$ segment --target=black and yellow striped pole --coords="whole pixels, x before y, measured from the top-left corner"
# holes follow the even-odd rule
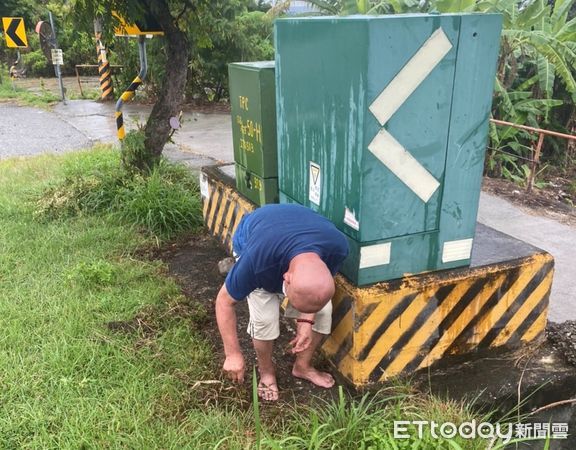
[[[99,78],[101,94],[101,100],[109,100],[113,98],[113,89],[110,64],[107,58],[106,49],[99,38],[97,40],[98,62]]]
[[[95,34],[98,59],[99,80],[101,93],[101,100],[111,100],[113,97],[113,89],[110,64],[107,58],[106,48],[101,40],[102,36],[102,27],[99,19],[94,19],[94,30]]]
[[[147,60],[146,53],[145,36],[139,36],[139,54],[141,67],[140,72],[125,91],[121,95],[116,104],[116,111],[115,113],[118,139],[122,141],[125,137],[125,131],[123,119],[122,109],[124,102],[128,102],[134,98],[137,88],[141,85],[145,78],[147,71]]]

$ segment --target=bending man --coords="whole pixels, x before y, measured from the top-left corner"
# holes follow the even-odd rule
[[[285,295],[289,301],[285,315],[296,320],[296,337],[291,341],[292,351],[296,356],[292,372],[293,376],[305,379],[321,387],[330,388],[335,382],[330,374],[316,370],[312,365],[312,358],[323,337],[331,332],[331,300],[335,289],[333,277],[349,252],[346,237],[327,219],[305,207],[297,205],[284,204],[280,205],[266,205],[243,217],[233,237],[233,247],[236,263],[228,275],[216,298],[216,315],[226,357],[223,369],[233,381],[244,382],[245,364],[237,336],[235,305],[242,300],[247,299],[250,315],[247,331],[252,338],[257,357],[260,379],[258,389],[260,397],[266,400],[278,400],[278,390],[274,365],[272,359],[273,345],[280,332],[279,321],[281,303]]]

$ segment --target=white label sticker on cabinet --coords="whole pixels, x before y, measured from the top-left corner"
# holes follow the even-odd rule
[[[353,211],[350,211],[346,206],[345,208],[344,219],[343,221],[344,223],[357,231],[359,231],[360,225]]]
[[[319,165],[311,161],[310,160],[309,173],[309,201],[313,203],[318,206],[320,206],[321,192],[321,169]]]
[[[360,261],[359,268],[361,269],[383,265],[386,265],[390,263],[391,251],[391,243],[389,242],[387,243],[377,244],[360,248]]]
[[[471,252],[473,243],[473,239],[471,238],[469,239],[465,239],[445,242],[443,246],[442,262],[445,263],[469,259],[471,255]]]

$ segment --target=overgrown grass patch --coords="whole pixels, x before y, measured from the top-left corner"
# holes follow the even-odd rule
[[[137,249],[152,244],[150,236],[137,233],[108,214],[79,214],[69,218],[40,221],[33,217],[33,199],[49,185],[64,180],[75,170],[112,167],[112,161],[96,152],[65,156],[1,161],[0,166],[0,328],[0,448],[197,448],[207,441],[200,424],[212,424],[212,438],[218,439],[247,426],[245,415],[223,411],[212,412],[210,408],[182,410],[181,397],[191,383],[212,373],[214,362],[211,346],[201,332],[194,332],[206,315],[201,308],[191,314],[174,314],[174,306],[184,302],[178,286],[168,277],[162,263],[137,260],[133,255]],[[135,324],[128,332],[120,332],[112,326],[113,322]]]
[[[184,167],[170,163],[164,160],[147,175],[131,172],[122,168],[119,152],[107,147],[101,147],[90,152],[89,156],[75,155],[69,158],[63,166],[63,177],[54,182],[45,190],[36,203],[35,212],[36,217],[42,219],[59,219],[85,215],[106,214],[124,224],[131,225],[156,237],[169,238],[184,232],[192,232],[199,228],[202,223],[200,202],[197,183],[191,174]]]
[[[39,93],[35,93],[17,86],[18,82],[16,80],[13,84],[8,78],[3,77],[0,83],[0,100],[7,100],[14,101],[21,105],[46,108],[60,101],[60,97],[47,90],[43,89]]]

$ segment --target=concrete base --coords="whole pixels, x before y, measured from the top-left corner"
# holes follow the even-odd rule
[[[542,337],[546,325],[548,302],[553,273],[553,258],[548,253],[478,223],[470,266],[407,277],[360,288],[353,285],[341,275],[336,277],[337,291],[333,301],[333,330],[322,349],[330,362],[342,377],[355,386],[363,386],[388,379],[393,376],[410,373],[449,360],[471,358],[496,349],[515,348],[524,343],[536,341]],[[230,249],[232,235],[242,215],[256,207],[236,191],[234,180],[215,167],[202,169],[201,188],[204,199],[204,220],[211,233]]]

